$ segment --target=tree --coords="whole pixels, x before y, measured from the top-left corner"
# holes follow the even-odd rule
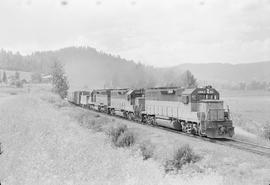
[[[5,83],[7,83],[7,79],[6,72],[4,70],[3,76],[3,80],[1,80]]]
[[[18,88],[22,88],[23,86],[23,82],[21,80],[17,80],[16,82],[15,80],[15,86]]]
[[[40,73],[33,73],[31,76],[31,81],[35,83],[41,83],[42,79],[42,77]]]
[[[20,74],[17,70],[15,73],[15,80],[20,80]]]
[[[246,90],[246,83],[244,82],[240,82],[239,85],[239,89],[242,90]]]
[[[67,77],[65,75],[63,66],[60,62],[56,60],[53,65],[52,70],[52,79],[53,91],[58,94],[59,94],[61,98],[65,98],[67,95],[67,90],[69,89],[69,85],[67,79]]]
[[[184,87],[189,88],[193,88],[197,86],[197,81],[195,77],[193,75],[188,69],[186,72],[185,71],[182,77]]]

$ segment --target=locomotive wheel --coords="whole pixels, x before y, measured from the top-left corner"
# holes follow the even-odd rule
[[[141,123],[144,124],[148,123],[147,122],[147,116],[146,115],[142,115],[141,119]]]
[[[198,127],[198,135],[201,136],[202,136],[202,134],[201,127],[199,126],[201,126],[199,122]]]
[[[128,118],[128,114],[125,110],[123,113],[123,116],[126,118]]]
[[[134,113],[130,112],[129,114],[128,112],[128,119],[130,120],[134,120],[135,116]]]
[[[147,124],[152,125],[157,125],[155,121],[155,118],[152,116],[147,116]]]
[[[150,125],[149,120],[149,116],[148,115],[144,115],[144,123],[148,125]]]
[[[111,109],[111,114],[114,115],[115,115],[115,110],[113,109]]]
[[[127,116],[128,120],[132,120],[131,119],[130,113],[127,113]]]
[[[186,129],[185,122],[183,121],[180,122],[182,129],[183,130],[181,131],[186,132]]]

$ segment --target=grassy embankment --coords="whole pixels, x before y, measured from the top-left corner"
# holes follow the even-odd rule
[[[143,145],[138,145],[134,134],[127,129],[124,133],[127,137],[120,135],[118,139],[113,135],[121,126],[116,126],[112,128],[95,114],[87,113],[62,101],[57,97],[50,94],[44,95],[40,98],[38,94],[30,94],[15,97],[1,104],[0,117],[0,139],[3,145],[3,153],[0,158],[0,178],[2,183],[7,184],[177,184],[181,182],[192,184],[203,182],[207,183],[212,181],[212,178],[221,182],[221,178],[214,174],[203,174],[192,178],[188,180],[177,175],[170,174],[166,174],[164,170],[164,166],[151,159],[151,154],[147,154],[148,148],[143,151]],[[131,141],[129,145],[123,144],[127,141]],[[97,119],[90,121],[90,117]],[[128,139],[130,135],[134,140]]]

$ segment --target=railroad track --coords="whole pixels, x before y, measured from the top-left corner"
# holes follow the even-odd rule
[[[256,154],[263,156],[269,157],[270,159],[270,147],[258,145],[253,143],[250,143],[238,140],[232,139],[214,139],[193,135],[186,133],[181,132],[176,130],[172,130],[172,129],[160,126],[155,126],[147,125],[145,126],[149,126],[161,129],[178,134],[179,134],[194,138],[208,142],[209,142],[221,145],[227,146],[238,149]]]
[[[254,153],[260,155],[265,156],[270,158],[270,147],[254,144],[255,143],[250,143],[234,139],[231,139],[223,143],[229,146],[243,150]]]
[[[134,123],[138,123],[142,125],[158,129],[160,129],[171,132],[172,133],[184,135],[188,137],[190,137],[201,140],[217,144],[226,146],[248,152],[263,156],[268,157],[270,158],[270,147],[258,145],[253,143],[246,142],[234,139],[213,139],[199,136],[186,133],[175,130],[165,127],[156,125],[142,124],[140,121],[132,120],[127,119],[118,115],[108,115],[108,114],[104,112],[100,112],[94,109],[90,109],[84,108],[90,111],[93,111],[103,115],[113,117]]]

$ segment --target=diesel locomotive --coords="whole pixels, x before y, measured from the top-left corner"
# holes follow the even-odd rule
[[[90,91],[76,91],[69,94],[68,100],[73,103],[90,109],[94,109],[98,111],[105,112],[112,115],[118,115],[131,120],[135,120],[140,122],[143,124],[148,124],[166,127],[186,133],[209,137],[210,138],[231,138],[234,134],[234,129],[229,109],[224,107],[224,102],[220,98],[219,92],[211,86],[204,86],[206,87],[188,89],[177,87],[163,87],[139,89],[103,89]]]

